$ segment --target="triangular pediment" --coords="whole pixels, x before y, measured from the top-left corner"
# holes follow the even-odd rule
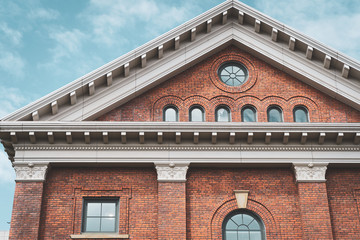
[[[299,80],[360,111],[360,64],[353,60],[317,42],[255,10],[235,0],[229,0],[142,46],[84,76],[31,104],[5,117],[2,121],[76,121],[93,120],[105,113],[125,103],[214,54],[231,45],[235,46],[287,73]]]

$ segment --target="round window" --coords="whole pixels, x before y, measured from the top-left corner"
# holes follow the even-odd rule
[[[236,62],[227,62],[223,64],[219,67],[218,73],[219,77],[223,83],[224,83],[229,86],[239,86],[245,83],[248,78],[248,72],[247,68],[240,63]]]

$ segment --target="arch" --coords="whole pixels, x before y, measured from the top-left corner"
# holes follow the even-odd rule
[[[215,112],[215,121],[218,122],[231,122],[231,113],[230,108],[226,105],[220,105],[216,107]]]
[[[175,122],[179,121],[179,113],[178,108],[174,105],[168,105],[163,108],[163,121],[168,122]]]
[[[183,115],[184,110],[183,103],[184,101],[180,98],[179,97],[170,95],[171,96],[166,96],[159,99],[153,104],[153,121],[163,121],[163,111],[166,106],[170,106],[171,105],[175,106],[178,110],[179,120],[181,120],[181,116]]]
[[[265,227],[266,239],[269,240],[277,240],[282,239],[282,236],[280,228],[278,225],[276,220],[271,211],[262,204],[254,199],[249,198],[248,201],[247,207],[246,209],[253,212],[259,216],[262,220]],[[226,199],[216,208],[212,211],[211,216],[209,230],[209,239],[215,240],[216,239],[222,239],[222,225],[224,220],[228,214],[234,211],[239,209],[236,200],[233,196],[232,198]]]
[[[205,115],[204,108],[200,105],[197,104],[192,106],[189,109],[189,121],[194,122],[204,122],[205,120]]]
[[[247,209],[239,209],[231,212],[226,216],[223,222],[222,227],[222,232],[223,232],[222,236],[224,240],[242,239],[257,240],[265,240],[266,237],[265,232],[265,227],[263,222],[261,218],[254,212]]]
[[[309,117],[308,110],[305,106],[300,105],[296,105],[293,110],[293,114],[294,122],[308,122],[310,121]]]
[[[246,105],[242,107],[241,112],[241,118],[242,122],[257,122],[257,111],[255,107],[251,105]]]
[[[284,121],[283,112],[280,106],[276,105],[272,105],[268,107],[267,112],[267,116],[268,122],[282,122]]]

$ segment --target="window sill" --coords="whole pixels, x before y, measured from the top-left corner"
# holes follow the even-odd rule
[[[129,234],[115,234],[97,233],[86,233],[84,234],[74,235],[70,235],[70,238],[73,239],[97,239],[101,238],[102,239],[106,238],[113,239],[127,239],[129,238]]]

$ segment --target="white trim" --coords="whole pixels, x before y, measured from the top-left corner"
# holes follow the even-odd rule
[[[316,182],[314,183],[321,182],[326,182],[325,175],[327,168],[328,163],[301,163],[295,162],[297,163],[293,163],[295,173],[296,181],[297,182]]]

